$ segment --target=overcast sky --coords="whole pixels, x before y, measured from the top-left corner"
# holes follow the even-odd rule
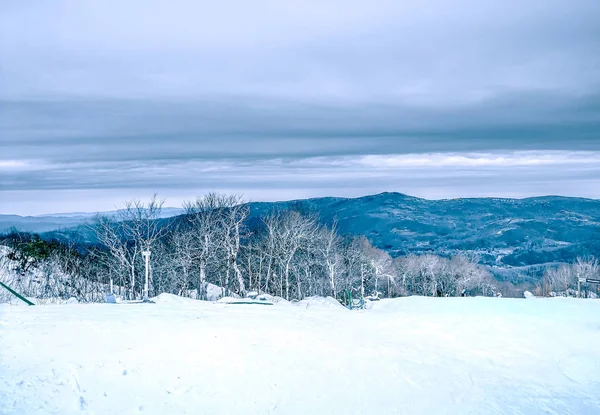
[[[188,0],[152,1],[0,0],[0,213],[34,214],[56,212],[109,210],[132,198],[146,198],[157,191],[173,206],[210,190],[243,193],[248,200],[277,200],[321,196],[357,196],[385,191],[396,191],[429,198],[471,197],[475,196],[520,197],[554,194],[600,198],[600,1],[585,0],[430,1],[272,0],[203,2]]]

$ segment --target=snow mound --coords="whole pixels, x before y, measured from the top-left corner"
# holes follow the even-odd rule
[[[205,283],[206,301],[214,302],[224,297],[225,292],[224,288],[214,284],[210,283]],[[198,299],[198,292],[197,288],[192,290],[186,290],[184,293],[185,297],[193,299]],[[239,298],[234,292],[229,295],[234,297]]]
[[[195,300],[167,293],[163,293],[153,298],[152,297],[152,301],[158,304],[185,304],[196,301]]]
[[[524,294],[524,296],[526,299],[530,299],[535,298],[535,295],[533,294],[529,291],[525,291]]]
[[[291,305],[292,303],[283,298],[278,296],[274,296],[267,294],[261,294],[257,296],[257,299],[260,300],[267,301],[277,305]]]
[[[206,286],[206,294],[207,298],[205,298],[209,301],[216,301],[223,297],[224,295],[225,290],[221,287],[217,285],[209,283],[207,283]]]
[[[334,298],[329,296],[327,297],[314,296],[312,297],[308,297],[294,304],[297,305],[295,306],[308,308],[313,307],[348,310]]]

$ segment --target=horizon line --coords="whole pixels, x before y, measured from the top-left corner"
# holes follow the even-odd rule
[[[278,200],[245,200],[242,204],[264,204],[287,203],[327,199],[353,200],[384,195],[397,195],[412,199],[436,202],[467,200],[489,200],[512,201],[522,201],[536,199],[547,199],[551,198],[584,200],[600,202],[600,199],[576,196],[566,196],[555,194],[540,195],[523,197],[500,197],[492,196],[470,197],[436,198],[431,198],[414,196],[398,191],[381,191],[383,192],[365,194],[358,196],[351,197],[341,196],[324,196]],[[57,212],[42,213],[33,215],[24,215],[16,213],[8,213],[0,212],[0,216],[16,216],[24,218],[67,217],[62,215],[74,216],[81,215],[91,215],[113,213],[119,212],[121,209],[117,208],[113,210],[95,211]],[[177,209],[184,210],[184,207],[166,206],[162,210],[171,209]],[[219,193],[230,194],[229,192],[217,192]],[[135,197],[131,200],[138,200]],[[230,193],[235,194],[236,192]]]

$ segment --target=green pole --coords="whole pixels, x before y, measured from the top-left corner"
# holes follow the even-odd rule
[[[4,283],[0,281],[0,285],[5,288],[11,293],[26,303],[30,306],[36,305],[30,301],[13,290],[5,284]]]

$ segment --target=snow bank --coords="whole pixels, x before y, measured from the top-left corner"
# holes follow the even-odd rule
[[[312,297],[308,297],[294,304],[299,307],[310,308],[308,307],[325,308],[343,310],[348,310],[334,298],[329,296],[325,297],[314,296]]]
[[[206,285],[206,290],[207,300],[210,301],[216,301],[223,297],[225,290],[221,287],[214,284],[208,283]]]
[[[524,294],[524,298],[529,299],[535,298],[535,295],[529,291],[525,291]]]
[[[208,301],[214,302],[217,301],[223,297],[225,292],[224,288],[214,284],[210,283],[205,283],[206,299]],[[186,296],[193,299],[197,299],[198,297],[197,289],[192,290],[188,290],[185,292]],[[230,293],[230,296],[238,298],[240,297],[234,293]]]
[[[288,306],[292,304],[291,302],[283,298],[278,296],[274,296],[267,294],[258,294],[257,299],[261,300],[261,299],[272,303],[275,305],[279,305]]]
[[[178,296],[174,294],[163,293],[151,299],[154,302],[158,304],[187,304],[191,302],[196,302],[196,300],[189,298]]]

